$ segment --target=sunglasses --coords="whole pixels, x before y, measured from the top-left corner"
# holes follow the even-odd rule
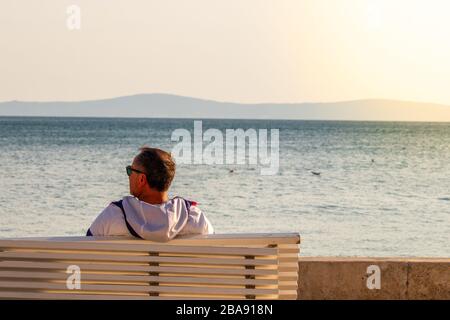
[[[126,172],[128,176],[132,176],[131,175],[133,171],[139,173],[146,175],[147,174],[143,172],[133,168],[131,167],[133,166],[130,165],[126,166]]]

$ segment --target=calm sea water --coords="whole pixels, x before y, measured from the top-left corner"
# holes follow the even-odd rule
[[[302,239],[302,254],[308,256],[332,255],[365,256],[437,256],[450,257],[450,123],[400,123],[288,121],[203,120],[203,128],[232,129],[266,129],[275,128],[280,130],[280,171],[275,176],[261,176],[258,167],[241,165],[179,165],[170,195],[180,195],[197,201],[213,223],[218,233],[241,232],[300,232]],[[145,119],[53,118],[16,118],[0,117],[0,237],[66,235],[83,235],[95,217],[110,201],[119,199],[128,193],[128,181],[124,167],[130,163],[138,148],[145,144],[169,150],[176,144],[170,140],[172,131],[177,128],[193,129],[193,120]],[[311,171],[321,172],[320,176],[313,175]]]

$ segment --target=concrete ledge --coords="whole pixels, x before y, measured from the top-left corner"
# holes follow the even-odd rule
[[[391,300],[406,299],[450,299],[450,258],[356,258],[320,257],[300,257],[299,262],[299,279],[298,300],[322,300],[347,299],[364,300],[387,299]]]

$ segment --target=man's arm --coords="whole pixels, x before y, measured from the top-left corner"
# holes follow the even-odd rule
[[[200,234],[205,235],[210,234],[214,234],[214,229],[211,223],[204,213],[196,205],[192,205],[189,209],[188,220],[186,224],[183,229],[179,233],[179,235],[194,234]]]

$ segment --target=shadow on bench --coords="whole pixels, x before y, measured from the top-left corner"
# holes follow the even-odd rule
[[[0,298],[7,299],[216,299],[297,299],[298,261],[300,237],[296,232],[287,234],[226,234],[180,238],[164,243],[125,238],[68,237],[0,239]]]

